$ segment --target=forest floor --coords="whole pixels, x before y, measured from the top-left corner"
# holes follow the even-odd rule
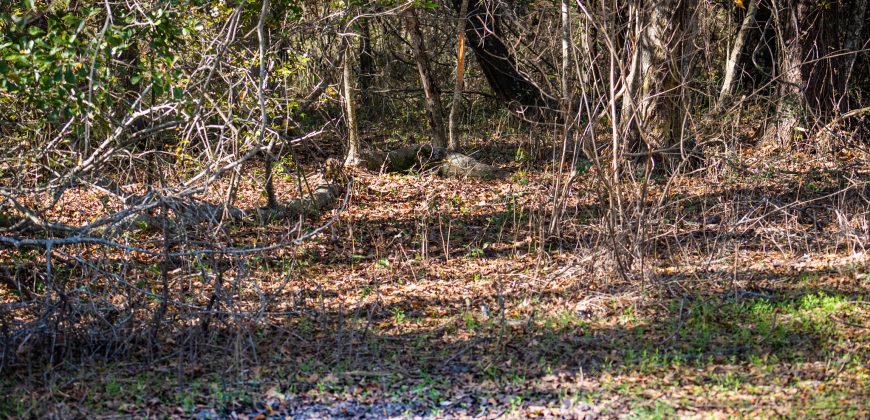
[[[235,288],[234,310],[243,315],[272,293],[266,309],[255,316],[216,319],[209,333],[193,339],[196,330],[177,320],[179,334],[166,334],[159,350],[129,345],[122,356],[80,356],[61,363],[8,370],[0,383],[0,415],[11,417],[109,417],[282,418],[483,417],[652,418],[813,417],[866,418],[870,415],[870,255],[868,249],[870,155],[862,149],[844,149],[830,157],[747,148],[713,157],[702,172],[652,184],[650,197],[669,196],[651,221],[644,261],[634,261],[631,276],[621,276],[611,256],[593,168],[575,182],[556,236],[546,239],[555,176],[551,166],[517,162],[516,145],[498,145],[482,151],[481,160],[502,166],[512,174],[496,181],[446,179],[430,174],[356,174],[350,201],[334,226],[297,248],[246,258],[246,275],[228,268],[225,282]],[[172,276],[172,289],[191,294],[189,302],[207,301],[209,287],[199,276]],[[276,226],[236,232],[246,240],[268,242]],[[262,200],[253,184],[240,191],[240,200]],[[293,182],[280,180],[279,194],[291,194]]]

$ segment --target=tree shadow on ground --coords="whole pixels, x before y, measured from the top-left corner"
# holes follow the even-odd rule
[[[476,308],[467,308],[434,328],[419,322],[413,308],[422,313],[445,306],[445,301],[412,299],[366,310],[376,313],[370,326],[352,333],[346,329],[328,350],[318,355],[299,353],[294,360],[317,360],[311,366],[298,365],[291,377],[304,377],[313,369],[335,374],[333,386],[349,386],[373,375],[388,387],[417,386],[438,390],[430,395],[415,396],[408,401],[426,401],[426,410],[438,409],[443,400],[464,400],[469,411],[485,412],[490,395],[523,395],[528,398],[560,402],[566,395],[551,383],[554,374],[596,382],[615,375],[696,369],[700,374],[675,381],[697,381],[701,385],[729,380],[734,366],[773,366],[774,370],[799,363],[828,365],[868,359],[867,346],[843,360],[844,352],[850,351],[843,341],[856,338],[843,333],[843,328],[866,328],[868,318],[865,311],[867,288],[859,288],[850,292],[796,285],[777,288],[736,289],[709,295],[651,298],[636,310],[632,305],[615,307],[614,311],[599,313],[572,308],[530,317],[512,318],[495,309],[486,317]],[[790,372],[792,381],[830,379],[837,368],[806,373]],[[482,299],[492,303],[503,302],[508,312],[528,294],[519,293]],[[405,315],[382,332],[374,324],[400,313]],[[770,376],[746,377],[742,381],[752,383],[769,380]],[[745,273],[750,277],[764,278],[774,274],[763,271]],[[298,390],[314,389],[319,383],[297,383]],[[353,318],[353,313],[327,314],[325,318]],[[819,276],[825,272],[805,272],[805,276]]]
[[[216,321],[208,334],[197,333],[203,314],[194,313],[182,323],[183,345],[162,351],[182,364],[200,358],[207,367],[188,373],[183,365],[178,368],[180,383],[194,379],[206,371],[221,371],[228,366],[227,343],[235,343],[249,363],[283,367],[275,386],[302,395],[317,388],[339,389],[367,382],[379,382],[382,391],[408,388],[402,396],[423,402],[400,405],[414,412],[437,409],[444,400],[465,399],[471,413],[508,403],[489,404],[486,399],[495,394],[531,393],[551,402],[564,397],[547,379],[556,373],[595,382],[625,372],[678,370],[687,366],[707,372],[699,376],[701,383],[729,380],[716,372],[726,366],[756,364],[790,366],[801,362],[836,367],[843,354],[859,361],[868,359],[866,337],[843,337],[844,331],[865,331],[868,323],[866,312],[867,283],[857,283],[846,288],[822,287],[803,280],[832,274],[833,269],[781,272],[737,267],[737,271],[714,270],[690,275],[677,272],[652,279],[653,292],[636,304],[620,303],[617,296],[580,308],[587,296],[578,277],[570,286],[523,285],[529,289],[480,292],[470,297],[408,293],[391,300],[348,300],[365,292],[369,285],[348,281],[328,289],[307,290],[309,303],[280,315],[270,315],[252,331],[240,327],[251,319]],[[771,241],[751,226],[737,229],[724,223],[698,223],[696,210],[736,201],[732,210],[775,224],[787,219],[806,219],[797,234],[836,241],[837,232],[826,234],[822,225],[831,226],[838,208],[866,204],[866,189],[854,188],[839,196],[840,186],[825,186],[799,192],[790,185],[777,192],[761,188],[734,188],[691,197],[675,197],[671,209],[677,221],[681,216],[693,222],[670,234],[660,236],[653,245],[661,257],[676,255],[690,243],[693,250],[715,251],[703,245],[714,243],[726,250],[739,241],[742,250],[764,251]],[[467,230],[448,241],[460,266],[477,260],[499,264],[518,250],[502,232],[521,234],[534,210],[501,210],[496,206],[488,211],[446,215],[453,228]],[[373,217],[356,219],[359,241],[371,244],[383,241],[383,249],[357,258],[341,250],[310,254],[313,265],[378,264],[380,259],[407,260],[404,250],[420,245],[420,219],[413,217]],[[385,285],[412,270],[433,270],[426,265],[366,274]],[[593,243],[593,233],[565,237],[564,244]],[[604,211],[596,205],[577,206],[578,212],[594,219]],[[431,248],[444,242],[431,234],[437,219],[430,219],[425,241]],[[682,283],[697,292],[664,293],[668,283]],[[808,205],[782,207],[800,196]],[[818,376],[825,379],[838,369],[826,369]],[[443,250],[431,252],[429,258],[444,258]],[[515,311],[529,300],[533,310]],[[733,287],[726,281],[737,277],[741,281]],[[263,264],[279,267],[277,259]],[[323,300],[335,300],[333,305],[322,305]],[[316,373],[322,380],[306,380]],[[572,306],[554,309],[568,301]],[[463,281],[450,276],[443,281]]]

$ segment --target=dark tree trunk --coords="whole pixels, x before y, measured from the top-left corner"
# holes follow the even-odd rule
[[[359,59],[359,70],[358,74],[359,84],[359,88],[361,95],[361,101],[363,105],[369,105],[370,101],[370,88],[372,84],[372,80],[374,71],[374,58],[372,50],[370,24],[368,18],[360,18],[360,34]]]
[[[419,73],[425,97],[425,105],[430,127],[433,146],[437,148],[447,148],[447,139],[438,89],[434,82],[430,67],[430,61],[423,42],[423,37],[414,8],[412,8],[405,12],[405,18],[410,36],[415,59]]]
[[[834,2],[828,3],[828,7],[821,7],[812,1],[785,0],[774,8],[780,44],[779,65],[779,97],[777,103],[777,114],[779,119],[775,134],[779,142],[788,143],[802,139],[832,119],[836,114],[848,111],[848,101],[842,99],[846,96],[853,56],[860,47],[855,37],[860,38],[866,14],[867,0],[853,0],[840,3]]]
[[[539,88],[518,70],[516,62],[510,51],[501,38],[500,24],[494,10],[496,6],[495,2],[487,0],[470,0],[468,4],[467,21],[465,31],[468,46],[472,49],[489,85],[498,98],[507,103],[509,108],[528,118],[540,119],[550,112],[558,112],[559,106],[557,102],[545,96]],[[457,12],[461,7],[461,0],[452,0]]]

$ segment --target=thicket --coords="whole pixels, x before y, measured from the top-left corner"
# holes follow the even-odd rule
[[[481,0],[453,1],[335,0],[161,0],[53,1],[23,0],[0,4],[0,135],[2,280],[8,295],[2,304],[2,366],[25,362],[35,347],[48,359],[83,354],[119,355],[134,345],[181,337],[207,337],[216,322],[241,337],[261,327],[276,291],[245,291],[245,280],[265,253],[278,253],[287,274],[299,264],[290,250],[317,235],[332,235],[352,200],[354,165],[375,171],[427,171],[438,166],[443,176],[500,177],[502,161],[470,153],[484,145],[509,137],[521,143],[512,158],[526,165],[541,165],[553,173],[548,205],[532,228],[539,249],[583,236],[564,233],[565,220],[577,216],[568,206],[578,179],[593,178],[598,193],[598,237],[618,275],[632,282],[646,279],[644,261],[656,252],[658,227],[673,208],[668,183],[687,174],[701,180],[726,160],[720,158],[746,145],[821,155],[867,145],[870,73],[866,0],[820,1],[583,1]],[[847,222],[853,247],[866,239],[866,183],[845,184],[838,194],[857,196],[859,210]],[[191,292],[180,279],[198,277],[205,286]],[[275,178],[285,180],[296,189],[276,191]],[[97,207],[77,204],[78,197],[96,197]],[[65,209],[81,205],[80,217],[69,217]]]

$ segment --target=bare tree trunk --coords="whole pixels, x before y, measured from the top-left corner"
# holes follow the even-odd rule
[[[777,121],[775,135],[777,140],[782,144],[790,143],[796,130],[802,130],[799,126],[802,119],[801,112],[805,103],[802,93],[804,82],[801,70],[802,61],[800,40],[798,34],[799,28],[798,15],[803,13],[796,9],[804,7],[799,5],[791,8],[781,8],[778,4],[774,3],[772,10],[775,22],[780,54],[778,70],[779,74],[779,96],[776,109]],[[784,12],[786,16],[779,15]]]
[[[360,154],[360,143],[356,117],[356,106],[354,96],[355,87],[354,86],[355,79],[353,73],[353,69],[354,65],[353,61],[352,42],[350,38],[346,36],[345,41],[345,48],[343,62],[343,82],[344,98],[345,116],[348,134],[347,147],[347,153],[344,164],[346,166],[356,166],[361,163]]]
[[[432,141],[434,147],[439,148],[447,148],[447,138],[445,132],[441,106],[438,92],[431,74],[429,59],[424,46],[422,32],[421,32],[416,14],[413,8],[409,8],[405,13],[405,19],[411,39],[411,43],[413,50],[425,97],[425,105],[431,131]]]
[[[361,93],[361,102],[364,108],[370,105],[371,98],[370,91],[374,70],[374,58],[372,49],[370,23],[368,18],[359,18],[360,30],[359,63],[359,72],[358,76],[359,82],[359,89]],[[368,4],[367,0],[364,4]]]
[[[561,155],[558,168],[563,168],[566,160],[569,146],[573,139],[574,123],[572,116],[572,96],[570,80],[571,68],[571,50],[570,9],[568,5],[568,0],[561,0],[560,16],[561,30],[561,51],[562,55],[561,72],[561,111],[563,118],[563,136]],[[555,179],[554,193],[552,198],[553,208],[549,228],[547,232],[548,236],[557,236],[561,220],[563,196],[567,193],[562,189],[562,177],[558,175]]]
[[[750,0],[744,20],[738,33],[726,64],[724,78],[718,101],[720,104],[730,96],[732,92],[736,73],[738,68],[739,60],[741,54],[750,30],[755,21],[755,16],[758,10],[759,0]]]
[[[842,91],[837,106],[841,112],[845,112],[849,110],[848,99],[848,94],[845,90],[848,86],[856,58],[860,49],[865,46],[861,44],[868,42],[862,36],[867,21],[870,17],[867,11],[867,0],[854,0],[854,4],[852,18],[848,25],[845,37],[844,48],[848,54],[844,59],[843,69],[845,74],[843,85],[844,91]]]
[[[571,40],[570,33],[570,11],[567,0],[561,0],[561,23],[562,73],[561,88],[563,113],[565,113],[565,119],[568,120],[570,111],[571,101],[571,97],[569,77],[571,64],[570,53]]]
[[[453,96],[448,122],[448,150],[459,150],[460,144],[457,123],[458,116],[461,105],[464,77],[465,55],[465,37],[464,33],[468,15],[468,0],[462,0],[459,13],[459,20],[457,24],[458,50],[457,55],[456,78],[456,84]]]
[[[622,114],[622,120],[627,122],[629,145],[633,152],[645,154],[653,165],[663,164],[666,170],[674,169],[676,164],[674,149],[682,140],[682,125],[684,112],[679,101],[683,90],[680,83],[688,78],[689,67],[684,46],[685,33],[691,22],[689,14],[694,8],[685,1],[677,0],[658,0],[651,2],[637,2],[632,5],[630,21],[634,22],[630,71],[626,83]]]
[[[517,64],[509,48],[502,39],[499,19],[494,11],[495,3],[482,0],[469,0],[467,24],[465,30],[466,40],[469,48],[473,50],[478,63],[492,91],[514,112],[528,119],[540,120],[545,116],[557,111],[559,104],[543,93],[539,87],[519,71]],[[461,0],[452,0],[455,8],[459,9]]]
[[[258,98],[261,114],[261,125],[258,137],[260,145],[264,141],[266,128],[269,124],[269,120],[265,102],[266,76],[266,71],[265,52],[267,43],[265,29],[265,22],[266,16],[269,10],[269,0],[263,0],[261,11],[258,21],[257,30],[259,45],[259,75]],[[273,182],[273,161],[271,152],[264,153],[264,163],[265,191],[267,198],[267,206],[274,209],[278,205]]]
[[[848,105],[843,98],[847,95],[848,83],[852,66],[851,53],[859,49],[861,33],[867,11],[867,0],[853,0],[830,4],[832,10],[818,7],[813,3],[794,1],[774,4],[773,11],[778,45],[779,95],[777,99],[777,124],[773,133],[779,142],[788,145],[806,138],[811,133],[827,124],[836,114],[848,111]],[[850,50],[848,54],[837,53],[844,49]]]

